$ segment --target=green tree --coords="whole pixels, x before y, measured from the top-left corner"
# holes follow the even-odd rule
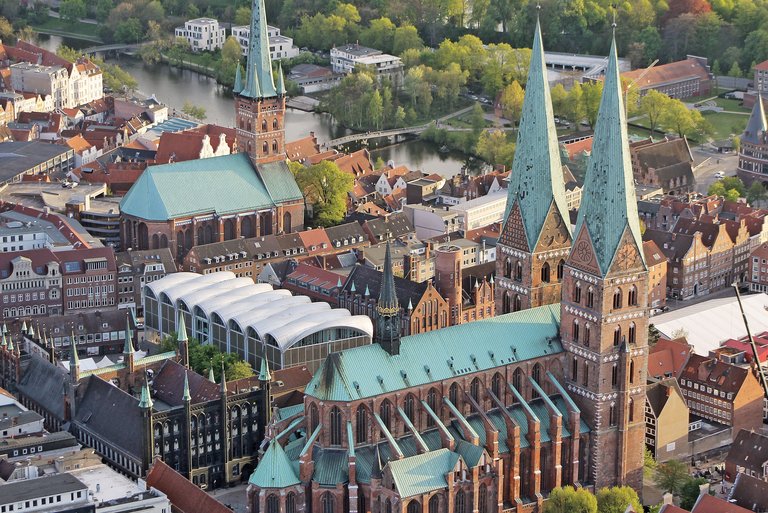
[[[388,17],[382,17],[377,19],[371,20],[369,26],[361,31],[360,35],[360,39],[363,45],[381,50],[386,53],[392,52],[394,36],[396,29],[395,25]]]
[[[645,114],[648,118],[652,137],[658,127],[666,108],[670,101],[670,97],[665,94],[652,89],[647,92],[640,100],[640,113]]]
[[[235,36],[229,36],[224,43],[221,49],[221,59],[227,61],[236,63],[240,61],[242,50]]]
[[[635,511],[639,512],[643,511],[643,506],[635,490],[628,486],[616,486],[609,488],[602,488],[597,492],[598,513],[624,513],[630,504]]]
[[[734,176],[735,177],[726,177],[720,180],[720,181],[727,190],[731,190],[732,189],[737,191],[742,198],[746,193],[746,187],[743,181],[739,178]]]
[[[664,111],[660,119],[662,125],[678,134],[679,137],[689,136],[695,133],[703,121],[703,117],[699,111],[693,111],[688,109],[680,100],[675,99],[671,99],[667,103]]]
[[[520,119],[525,93],[520,85],[517,81],[514,81],[502,90],[500,99],[499,101],[503,116],[510,121],[514,127]]]
[[[254,374],[254,370],[247,362],[240,360],[241,361],[236,361],[230,364],[229,367],[225,369],[226,375],[228,381],[235,380],[252,377]]]
[[[485,113],[480,103],[476,101],[472,108],[470,116],[470,120],[474,135],[479,136],[481,131],[485,128]]]
[[[96,4],[95,11],[95,16],[97,20],[101,22],[105,22],[108,18],[111,10],[114,8],[114,4],[113,0],[98,0]]]
[[[194,372],[207,377],[210,369],[214,370],[214,377],[219,383],[221,379],[221,369],[223,364],[227,380],[228,381],[249,377],[254,375],[253,369],[235,353],[224,353],[212,345],[202,345],[195,337],[190,337],[188,341],[190,366]],[[174,332],[161,340],[160,347],[162,352],[179,351],[178,333]]]
[[[551,98],[554,115],[560,117],[566,117],[567,107],[567,98],[568,94],[561,82],[551,89]]]
[[[571,89],[568,93],[567,102],[567,118],[577,126],[584,118],[586,114],[583,98],[583,88],[579,82],[574,82],[574,83]]]
[[[182,112],[187,115],[193,118],[201,121],[206,118],[206,111],[204,107],[194,105],[191,102],[185,101],[184,105],[182,108]]]
[[[692,478],[690,476],[681,488],[680,495],[680,507],[686,510],[691,510],[696,502],[700,494],[700,485],[708,483],[707,479],[703,478]]]
[[[87,10],[84,0],[61,0],[59,8],[60,17],[66,21],[75,22],[86,16]]]
[[[766,192],[765,188],[759,181],[755,181],[747,190],[746,195],[747,202],[751,205],[753,205],[760,201],[766,200]]]
[[[96,59],[92,61],[101,68],[103,75],[103,83],[104,87],[116,92],[119,91],[127,94],[135,90],[139,86],[135,78],[117,65],[105,63]]]
[[[370,97],[368,108],[368,115],[375,129],[377,130],[381,129],[384,113],[384,106],[382,97],[378,90],[374,90]]]
[[[13,25],[4,17],[0,17],[0,39],[4,41],[8,41],[13,37],[14,33]]]
[[[327,227],[337,224],[341,221],[346,213],[346,203],[347,197],[353,186],[353,179],[351,175],[341,171],[335,163],[330,161],[323,161],[317,164],[307,167],[292,162],[290,168],[294,173],[298,186],[303,192],[307,202],[311,203],[314,208],[314,224]]]
[[[114,36],[117,41],[127,43],[138,43],[142,37],[143,32],[140,20],[136,18],[131,18],[119,23],[116,28]]]
[[[729,70],[727,75],[730,77],[738,78],[742,76],[742,74],[741,70],[737,61],[734,61],[733,64]]]
[[[599,109],[603,86],[603,81],[597,82],[586,83],[582,86],[583,92],[584,111],[587,121],[592,128],[594,129]]]
[[[549,498],[544,504],[544,513],[598,513],[597,498],[584,488],[575,489],[571,486],[554,488],[551,492]]]
[[[740,138],[741,137],[733,135],[731,139],[734,151],[737,152],[740,150]]]
[[[424,45],[422,40],[418,33],[417,29],[413,25],[407,24],[403,24],[395,29],[393,37],[392,49],[392,53],[399,56],[409,49],[418,50],[422,49]]]
[[[644,453],[644,457],[643,474],[645,478],[650,478],[652,477],[657,466],[657,463],[648,447],[645,447]],[[649,324],[649,340],[651,337],[651,335],[655,336],[657,341],[659,337],[659,333],[653,324]]]
[[[235,12],[234,23],[237,25],[250,25],[252,15],[252,11],[251,7],[247,6],[242,6],[237,8]]]
[[[682,487],[685,483],[689,476],[687,465],[677,460],[672,460],[657,466],[654,477],[655,484],[664,492],[668,492],[676,495],[680,493]]]
[[[486,162],[495,166],[500,164],[510,169],[514,156],[515,148],[515,144],[507,139],[507,135],[504,131],[496,129],[483,130],[478,139],[475,152]]]
[[[403,106],[398,106],[395,111],[394,118],[394,128],[404,127],[406,118],[406,112]]]
[[[713,75],[716,77],[722,75],[722,73],[719,60],[716,59],[713,63],[711,70]]]

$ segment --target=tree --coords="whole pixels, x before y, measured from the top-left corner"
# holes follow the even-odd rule
[[[114,91],[121,91],[127,94],[128,93],[135,90],[138,86],[137,81],[127,72],[117,65],[105,63],[97,59],[93,59],[93,62],[101,68],[103,76],[103,86]]]
[[[317,164],[307,167],[292,162],[290,168],[294,173],[297,184],[304,194],[306,201],[314,206],[314,224],[327,227],[339,223],[346,213],[346,202],[348,193],[352,190],[353,182],[352,176],[340,170],[334,162],[328,161],[323,161]]]
[[[204,345],[193,337],[189,337],[188,343],[190,367],[194,372],[207,377],[210,369],[213,369],[215,379],[220,382],[221,378],[221,369],[223,363],[227,381],[253,376],[254,372],[248,363],[244,361],[235,353],[224,353],[216,347],[208,344]],[[160,347],[163,352],[179,351],[178,333],[174,332],[161,340]]]
[[[729,70],[727,75],[730,77],[738,78],[742,76],[742,73],[738,63],[738,61],[734,61],[733,64]]]
[[[738,201],[740,196],[739,192],[735,189],[727,189],[724,185],[722,181],[718,181],[709,186],[708,193],[710,195],[721,196],[727,201]]]
[[[235,12],[234,23],[237,25],[250,25],[252,15],[252,11],[251,7],[247,6],[242,6],[237,8]]]
[[[495,166],[500,164],[510,169],[514,156],[515,144],[507,140],[507,135],[504,131],[496,129],[484,130],[479,136],[476,147],[476,153],[486,162]]]
[[[84,0],[61,0],[59,8],[59,12],[62,19],[72,22],[76,22],[85,17],[87,12],[86,6]]]
[[[689,476],[686,464],[676,460],[671,460],[668,462],[657,466],[654,477],[654,482],[662,491],[671,493],[677,496]]]
[[[117,41],[127,43],[138,43],[142,36],[142,26],[140,20],[136,18],[131,18],[119,23],[115,31],[114,36]]]
[[[194,105],[186,100],[182,108],[182,112],[187,115],[193,118],[201,121],[206,118],[206,112],[205,108],[198,106]]]
[[[758,201],[762,201],[766,199],[766,191],[764,186],[758,181],[754,181],[748,189],[746,193],[747,202],[751,205],[755,205]]]
[[[479,102],[475,102],[472,109],[470,116],[470,120],[472,127],[475,136],[479,136],[480,132],[484,129],[485,125],[485,113],[482,107]]]
[[[228,368],[225,369],[227,381],[241,379],[251,377],[254,375],[254,370],[247,362],[243,361],[237,361],[230,364]]]
[[[499,102],[504,117],[512,122],[512,126],[515,126],[519,120],[521,115],[525,92],[517,81],[513,81],[510,85],[506,86],[502,91]]]
[[[735,136],[732,136],[731,141],[733,146],[733,150],[737,153],[740,149],[740,138],[741,137],[733,135]]]
[[[644,477],[648,478],[652,477],[655,470],[657,466],[657,463],[648,447],[645,447],[644,454],[644,460],[643,473]],[[653,324],[649,324],[649,340],[651,337],[651,335],[655,336],[657,341],[659,337],[659,333]]]
[[[418,33],[417,29],[413,25],[407,24],[403,24],[395,29],[393,37],[392,52],[395,55],[402,55],[407,50],[413,49],[418,50],[422,49],[424,45],[422,40]]]
[[[583,88],[579,82],[574,82],[574,83],[571,89],[568,93],[567,102],[567,118],[572,122],[577,125],[585,118],[585,109],[583,99]]]
[[[649,126],[652,136],[658,127],[666,108],[670,101],[669,96],[656,90],[651,89],[640,99],[640,113],[645,114],[649,120]]]
[[[592,128],[594,128],[596,122],[602,95],[603,81],[586,83],[582,86],[583,93],[584,111],[587,121]]]
[[[690,476],[681,488],[680,495],[680,507],[686,510],[691,510],[695,504],[700,494],[700,485],[708,483],[707,479],[703,478],[692,478]]]
[[[690,110],[679,100],[675,99],[671,99],[667,103],[664,111],[661,117],[661,124],[667,128],[677,133],[679,137],[694,135],[697,132],[705,128],[703,125],[705,121],[700,112],[696,110]]]
[[[567,106],[567,98],[568,94],[561,82],[551,89],[551,98],[554,115],[560,117],[566,117]]]
[[[544,513],[598,513],[598,508],[596,497],[584,488],[575,489],[571,486],[554,488],[551,492],[549,498],[544,504]]]
[[[240,61],[240,59],[242,52],[240,45],[235,36],[229,36],[224,43],[221,49],[221,56],[222,60],[228,61],[236,63]]]
[[[384,107],[382,97],[378,90],[374,90],[370,97],[368,108],[368,116],[376,130],[380,129],[382,125],[384,112]]]
[[[360,38],[363,45],[380,50],[386,53],[392,52],[394,35],[396,28],[395,24],[387,17],[382,17],[377,19],[372,20],[367,28],[361,31]]]
[[[643,507],[635,490],[628,486],[615,486],[610,488],[603,488],[597,492],[598,513],[624,513],[630,504],[634,510],[638,512],[643,511]]]
[[[0,17],[0,40],[7,41],[13,37],[14,32],[13,25],[4,17]]]
[[[400,104],[397,108],[394,115],[394,127],[397,128],[405,126],[406,112],[404,108]]]

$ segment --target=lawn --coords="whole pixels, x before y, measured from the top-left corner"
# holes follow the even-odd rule
[[[745,108],[741,105],[742,101],[741,100],[720,98],[719,97],[714,100],[717,106],[722,107],[725,111],[746,112],[750,112],[750,109]]]
[[[729,113],[717,113],[709,111],[701,112],[705,117],[714,127],[714,132],[711,137],[716,140],[729,138],[733,134],[741,134],[745,127],[749,116]]]
[[[57,35],[96,42],[102,42],[98,32],[100,26],[93,24],[83,23],[79,21],[75,22],[67,21],[50,17],[42,24],[33,25],[32,28],[38,32],[48,34]]]

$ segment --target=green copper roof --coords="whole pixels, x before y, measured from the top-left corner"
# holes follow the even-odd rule
[[[250,478],[248,483],[264,488],[283,488],[301,483],[295,473],[292,465],[281,445],[272,438],[267,449]]]
[[[79,356],[77,350],[76,341],[75,336],[73,330],[71,334],[70,367],[70,373],[74,367],[79,368]],[[13,351],[13,341],[11,336],[9,344],[9,350]]]
[[[177,341],[182,342],[188,342],[188,336],[185,324],[184,315],[178,315],[177,330]]]
[[[246,86],[241,90],[240,95],[253,98],[261,98],[262,96],[260,85],[259,86],[258,70],[255,65],[248,64],[247,66],[248,74],[246,80]]]
[[[305,393],[322,400],[347,401],[369,397],[501,366],[516,361],[526,360],[563,351],[559,339],[560,304],[553,304],[402,338],[399,354],[391,355],[376,343],[330,354],[324,361],[307,386]]]
[[[189,386],[188,377],[188,373],[189,372],[185,371],[184,380],[183,394],[182,399],[185,402],[191,401],[191,396]]]
[[[256,170],[246,154],[239,153],[230,155],[148,167],[120,202],[121,213],[149,220],[164,221],[180,217],[212,213],[222,215],[274,207],[275,203],[291,199],[301,199],[301,193],[284,161],[261,166]]]
[[[259,381],[267,382],[271,381],[271,375],[268,363],[266,358],[262,358],[258,378]]]
[[[21,330],[22,332],[26,332],[27,330],[27,328],[26,321],[22,321]]]
[[[34,326],[33,325],[31,321],[30,322],[27,332],[27,335],[30,337],[34,338],[35,334]]]
[[[529,248],[532,250],[537,244],[548,213],[553,202],[562,219],[568,220],[568,212],[559,147],[547,76],[540,26],[537,20],[528,77],[523,104],[516,149],[511,171],[505,215],[505,221],[515,201],[519,202]],[[568,222],[565,227],[570,230]]]
[[[286,94],[286,90],[284,82],[284,76],[283,72],[282,65],[283,64],[279,63],[278,68],[278,76],[277,93],[282,96]]]
[[[151,409],[153,405],[153,401],[152,401],[149,389],[148,383],[146,381],[143,387],[142,387],[140,399],[139,404],[139,408],[144,409]]]
[[[213,383],[215,383],[215,378],[213,368],[211,363],[211,367],[210,365],[209,370],[208,380]]]
[[[241,66],[239,62],[236,69],[236,73],[233,88],[233,93],[237,94],[241,92],[243,88],[242,81],[242,77]]]
[[[391,255],[391,249],[389,240],[387,240],[383,267],[382,282],[379,296],[377,304],[377,309],[381,314],[388,315],[392,315],[389,313],[399,309],[399,303],[395,288],[393,269]],[[370,295],[367,284],[365,296]]]
[[[134,347],[132,342],[130,322],[129,321],[128,316],[126,316],[126,332],[124,348],[123,353],[127,355],[128,354],[134,354]]]
[[[585,226],[591,238],[598,265],[603,276],[607,273],[627,227],[635,243],[641,259],[643,259],[642,243],[628,139],[621,83],[614,39],[612,43],[595,130],[591,155],[589,159],[575,233],[577,238]]]
[[[246,68],[248,72],[245,88],[241,95],[254,98],[263,97],[273,97],[278,95],[273,79],[267,31],[266,11],[264,0],[255,0],[253,4],[249,38],[249,50]],[[254,96],[253,83],[260,83],[260,92],[259,96]]]
[[[393,478],[395,487],[400,497],[405,498],[414,496],[445,488],[447,487],[446,475],[454,469],[460,456],[446,449],[439,450],[425,453],[399,460],[392,461],[388,464]]]

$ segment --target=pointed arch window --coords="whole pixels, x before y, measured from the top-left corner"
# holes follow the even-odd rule
[[[437,394],[434,388],[431,388],[427,395],[427,404],[432,411],[437,414]],[[435,424],[435,421],[431,415],[427,415],[427,426],[432,428]]]
[[[465,494],[463,490],[457,490],[455,497],[455,502],[454,509],[455,513],[466,513],[466,498]]]
[[[268,143],[265,140],[262,145],[262,153],[266,155],[269,151]]]
[[[578,360],[576,356],[574,356],[572,360],[572,367],[571,372],[572,370],[572,375],[571,377],[572,381],[577,381],[578,377]]]
[[[542,378],[543,370],[541,364],[538,363],[534,365],[532,373],[532,377],[535,382],[541,386],[543,386],[542,382]],[[534,389],[532,392],[532,398],[534,399],[539,397],[539,393]]]
[[[513,312],[521,311],[522,310],[521,297],[519,294],[516,294],[513,301]]]
[[[262,120],[262,126],[261,124],[262,131],[266,132],[267,130],[267,123],[265,119]]]
[[[635,368],[635,364],[634,360],[630,360],[629,373],[629,383],[634,383]]]
[[[413,394],[408,394],[405,399],[404,410],[407,418],[414,424],[416,423],[415,399]]]
[[[633,285],[629,290],[628,295],[628,305],[633,306],[637,306],[637,287]]]
[[[458,406],[458,386],[456,383],[452,383],[449,389],[449,399],[454,406]]]
[[[591,335],[591,326],[587,323],[584,328],[584,333],[582,343],[583,341],[584,346],[589,347],[590,343]]]
[[[321,496],[322,513],[335,513],[335,500],[333,496],[330,492],[326,492]]]
[[[582,381],[582,386],[587,387],[589,383],[589,366],[588,362],[585,361],[583,366]]]
[[[622,296],[622,292],[620,288],[617,288],[614,293],[613,300],[613,308],[616,309],[621,309],[623,300]]]
[[[613,427],[617,425],[617,411],[615,403],[610,404],[609,413],[609,422],[611,427]]]
[[[314,432],[318,425],[319,421],[318,409],[315,403],[310,403],[310,432]]]
[[[513,373],[513,387],[521,394],[523,393],[522,386],[522,370],[518,367]]]
[[[616,326],[614,333],[613,345],[615,346],[619,346],[621,342],[621,328],[620,326]]]
[[[475,401],[478,402],[480,401],[480,382],[478,378],[474,378],[471,383],[470,386],[470,394]]]
[[[279,126],[277,118],[274,118],[272,124],[272,126],[273,130],[277,130]]]
[[[577,304],[580,304],[581,300],[581,285],[578,281],[575,285],[573,295],[573,302]]]
[[[279,500],[278,495],[272,494],[267,498],[266,505],[266,513],[279,513]]]
[[[330,444],[338,446],[342,444],[342,429],[343,419],[341,411],[339,408],[334,406],[330,412]]]
[[[594,289],[590,286],[587,292],[586,305],[589,309],[594,307]]]
[[[479,487],[478,508],[478,513],[488,513],[488,487],[484,484]]]
[[[276,140],[273,140],[272,143],[272,149],[273,153],[278,153],[278,144]]]
[[[511,258],[507,257],[504,262],[504,277],[509,278],[513,277],[512,276],[512,267]]]
[[[541,270],[541,281],[545,283],[549,283],[550,281],[550,266],[548,262],[545,262],[542,267]]]
[[[291,492],[286,497],[286,513],[296,513],[296,498],[295,494]]]
[[[636,326],[634,322],[631,322],[629,326],[629,333],[628,331],[629,337],[629,343],[633,345],[636,341]]]
[[[562,281],[564,274],[564,260],[561,259],[558,263],[557,266],[557,278],[558,282]]]
[[[382,422],[387,429],[391,431],[391,403],[386,399],[380,406],[379,413]]]
[[[612,366],[611,375],[611,384],[614,388],[618,386],[618,379],[619,375],[618,366],[615,362]]]
[[[439,495],[435,495],[430,498],[428,506],[428,512],[431,513],[439,513],[439,505],[440,507],[439,499]]]
[[[515,267],[515,280],[519,282],[520,281],[522,281],[523,267],[521,262],[517,260]]]
[[[572,338],[574,343],[578,343],[579,339],[579,328],[580,328],[578,319],[574,319],[572,329]]]
[[[503,379],[500,373],[495,373],[492,379],[491,384],[491,388],[493,393],[499,400],[503,400],[502,393]]]
[[[356,441],[358,444],[367,442],[368,425],[368,421],[367,412],[364,406],[360,405],[356,411]]]
[[[418,500],[414,499],[412,499],[408,504],[407,509],[407,513],[422,513],[422,510],[421,505]]]

